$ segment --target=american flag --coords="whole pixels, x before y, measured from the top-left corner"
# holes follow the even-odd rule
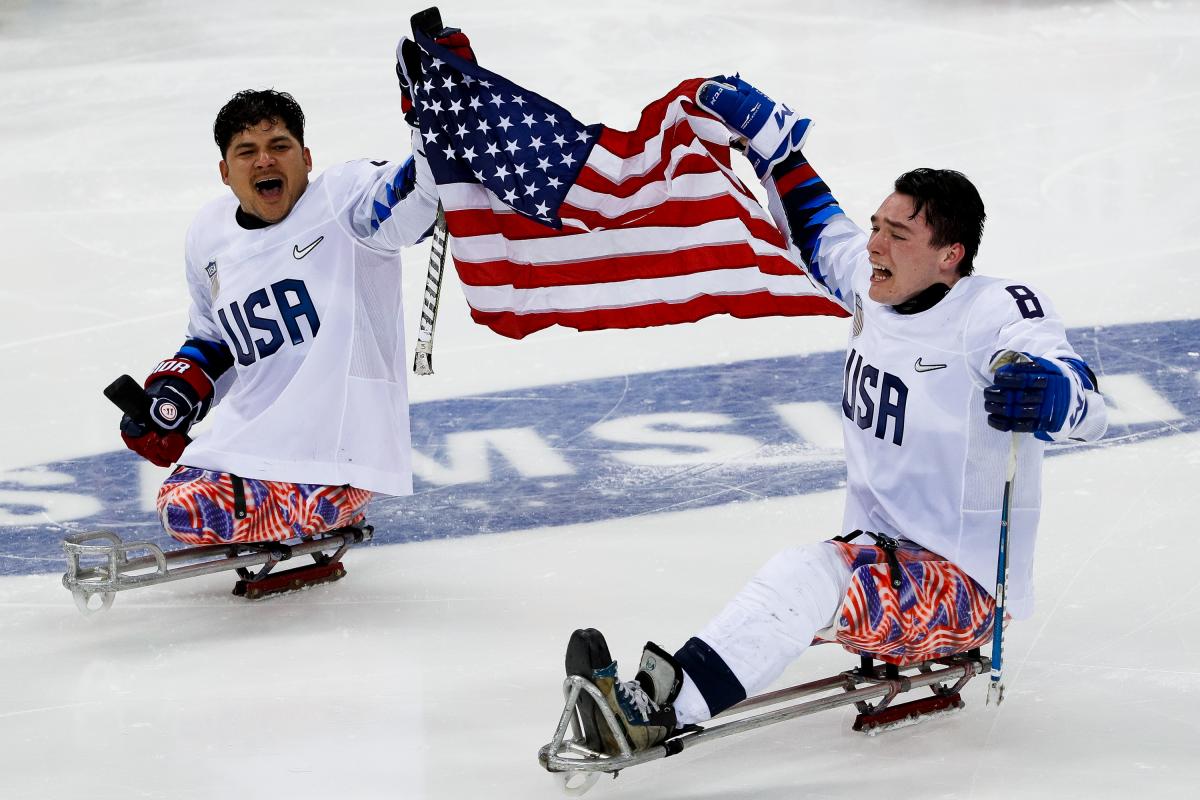
[[[514,339],[556,324],[580,330],[641,327],[690,322],[721,312],[744,318],[774,315],[847,315],[846,309],[810,278],[767,213],[732,171],[727,127],[693,102],[701,78],[686,81],[644,110],[637,129],[627,132],[581,123],[560,106],[458,56],[418,33],[422,73],[412,92],[424,149],[445,211],[451,253],[475,321]]]

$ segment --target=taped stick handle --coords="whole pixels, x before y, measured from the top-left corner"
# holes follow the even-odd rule
[[[103,390],[104,395],[121,410],[139,423],[145,423],[149,421],[150,399],[141,385],[128,374],[123,374],[116,379]]]
[[[448,237],[444,212],[440,203],[431,244],[426,284],[421,308],[420,319],[414,356],[413,370],[416,375],[433,375],[432,357],[433,353],[433,338],[440,301],[440,295],[448,246]]]
[[[424,35],[431,39],[436,39],[447,30],[443,24],[438,7],[433,6],[413,14],[410,20],[412,30],[414,37],[419,34]],[[410,78],[414,81],[420,80],[422,76],[420,64],[420,49],[414,41],[406,39],[400,50],[400,56],[404,63],[405,70]]]
[[[441,32],[444,28],[438,6],[433,6],[413,14],[410,20],[413,31],[423,33],[432,38]]]

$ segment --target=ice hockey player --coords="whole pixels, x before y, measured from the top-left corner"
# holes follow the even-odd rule
[[[161,488],[156,503],[165,531],[185,544],[270,541],[310,535],[360,522],[371,494],[405,495],[412,492],[410,440],[403,333],[400,250],[430,233],[437,212],[436,188],[414,131],[412,157],[401,163],[361,160],[334,166],[310,182],[313,161],[304,137],[305,114],[289,94],[272,90],[238,92],[218,113],[214,127],[221,177],[232,193],[201,208],[185,238],[185,270],[191,301],[186,339],[176,353],[156,366],[143,385],[151,401],[148,421],[122,418],[121,436],[128,447],[160,467],[180,463]],[[211,410],[210,426],[189,444],[188,430]],[[465,35],[447,30],[455,39],[442,42],[470,54]]]
[[[1046,296],[1025,282],[972,274],[986,214],[980,196],[966,176],[948,169],[917,169],[900,176],[863,231],[849,219],[800,151],[810,123],[735,76],[706,81],[696,100],[748,144],[746,152],[768,193],[772,215],[812,274],[854,312],[843,373],[842,413],[848,477],[842,533],[871,532],[876,543],[829,541],[789,549],[773,557],[717,616],[673,654],[649,642],[634,680],[622,681],[599,631],[577,630],[567,648],[567,672],[592,678],[638,750],[658,744],[685,725],[701,722],[767,687],[826,628],[858,653],[887,654],[896,663],[931,649],[938,655],[966,650],[990,641],[1002,497],[1012,437],[1020,433],[1015,497],[1011,504],[1007,606],[1013,620],[1029,616],[1033,606],[1031,575],[1041,499],[1041,465],[1046,441],[1097,440],[1106,430],[1106,411],[1094,374],[1068,344],[1063,324]],[[584,694],[581,709],[588,742],[619,752],[595,706]],[[888,576],[902,565],[913,596],[875,606],[879,616],[853,613],[866,597],[897,596]],[[993,358],[1007,352],[1022,354],[1015,362],[995,369]]]

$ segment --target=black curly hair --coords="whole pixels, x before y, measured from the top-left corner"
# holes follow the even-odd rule
[[[213,128],[214,138],[223,158],[232,139],[239,133],[252,127],[265,120],[275,124],[282,123],[300,144],[304,146],[304,114],[299,105],[290,94],[271,89],[261,90],[243,90],[234,95],[218,112]]]

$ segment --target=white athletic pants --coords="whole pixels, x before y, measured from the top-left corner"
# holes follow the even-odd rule
[[[830,624],[847,594],[852,574],[836,547],[826,542],[784,550],[768,561],[714,619],[695,635],[716,652],[739,680],[747,696],[753,696],[767,687],[810,645],[816,632]],[[683,685],[674,705],[679,725],[701,722],[711,717],[707,703],[694,682],[685,674]]]

